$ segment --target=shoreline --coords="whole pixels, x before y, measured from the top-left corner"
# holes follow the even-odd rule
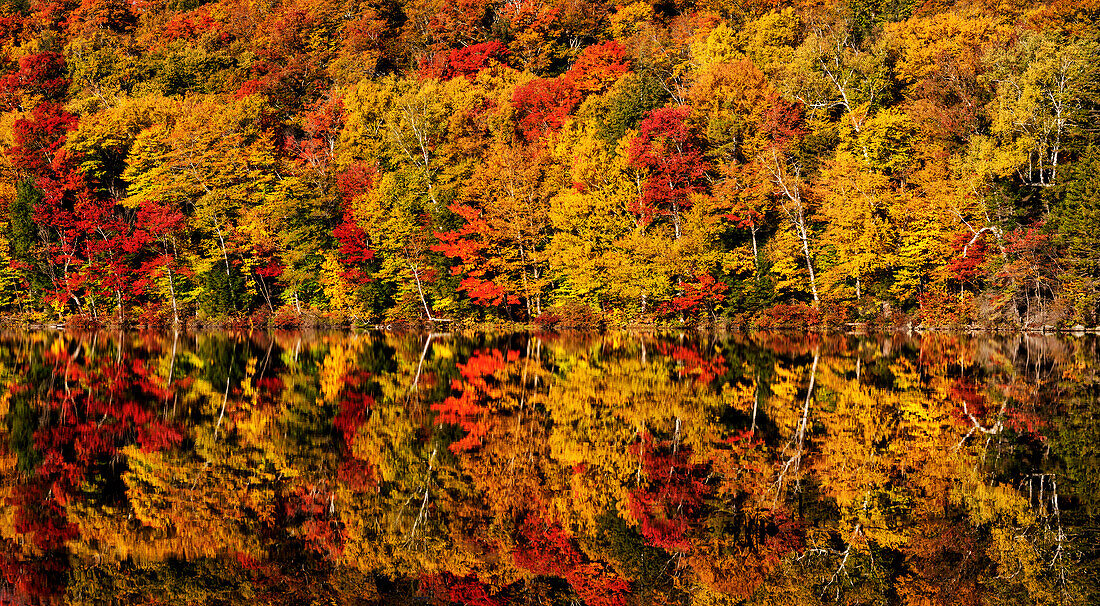
[[[1001,327],[974,324],[959,326],[929,326],[906,324],[886,325],[861,322],[850,322],[839,325],[813,325],[755,326],[751,324],[711,323],[690,324],[682,323],[635,323],[616,326],[547,326],[539,323],[458,321],[441,324],[426,320],[418,323],[361,323],[310,321],[292,325],[281,325],[233,320],[210,322],[190,321],[176,325],[108,322],[37,322],[10,316],[0,318],[0,328],[30,331],[91,332],[105,331],[176,332],[187,333],[229,331],[305,332],[314,331],[352,332],[371,331],[394,332],[413,332],[429,334],[458,333],[522,333],[569,334],[629,332],[634,333],[680,331],[708,334],[761,333],[839,334],[861,336],[906,334],[1005,335],[1028,335],[1075,336],[1100,335],[1100,327],[1073,326]]]

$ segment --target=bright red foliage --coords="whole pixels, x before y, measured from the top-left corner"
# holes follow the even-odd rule
[[[66,111],[60,103],[45,102],[39,104],[33,109],[30,119],[20,118],[13,123],[14,145],[7,151],[16,168],[29,174],[40,175],[53,174],[55,167],[68,157],[61,153],[68,132],[76,128],[78,120],[76,116]]]
[[[302,134],[300,137],[287,137],[284,146],[296,156],[297,163],[302,169],[311,171],[322,179],[329,177],[335,149],[344,123],[345,111],[342,99],[337,96],[312,103],[299,117]]]
[[[562,80],[573,90],[585,93],[599,92],[607,88],[631,69],[626,49],[617,41],[611,40],[586,47],[568,71],[562,76]]]
[[[341,243],[338,249],[341,265],[345,268],[342,277],[353,284],[362,285],[370,282],[370,265],[375,256],[367,234],[358,223],[352,210],[354,200],[369,190],[373,183],[375,172],[373,168],[361,163],[357,163],[337,176],[337,186],[343,199],[344,209],[342,222],[333,229],[333,236]]]
[[[420,70],[421,76],[447,80],[458,77],[471,79],[481,71],[496,63],[506,65],[509,51],[503,44],[497,41],[490,41],[451,50],[436,56],[430,64],[422,64]]]
[[[782,150],[788,150],[791,145],[803,137],[807,131],[802,103],[795,101],[788,101],[775,92],[771,92],[768,98],[768,109],[764,114],[759,129],[759,133],[769,139],[776,148]]]
[[[694,281],[681,283],[681,292],[662,308],[662,312],[669,315],[687,312],[696,312],[702,309],[708,309],[725,300],[725,291],[729,289],[727,284],[717,280],[709,274],[704,272],[696,272]]]
[[[179,39],[191,40],[222,25],[210,15],[209,10],[205,7],[200,7],[192,11],[175,15],[162,29],[162,35],[165,40],[171,41]]]
[[[526,141],[533,142],[559,129],[564,121],[580,102],[581,98],[580,92],[568,81],[563,78],[551,79],[537,78],[527,83],[516,87],[511,98],[516,116],[517,131]]]
[[[18,71],[0,79],[0,97],[9,109],[17,109],[24,94],[38,95],[49,101],[59,100],[64,97],[70,83],[66,76],[65,59],[62,54],[54,52],[41,52],[20,57]]]
[[[630,165],[643,170],[648,174],[640,199],[631,209],[646,226],[659,217],[672,217],[679,234],[679,213],[692,205],[691,195],[704,191],[704,178],[711,167],[704,157],[702,142],[687,121],[692,108],[681,106],[654,109],[641,123],[638,136],[632,141],[628,154]]]
[[[370,246],[369,239],[366,233],[356,222],[352,213],[345,211],[342,222],[333,230],[333,234],[340,243],[338,250],[341,263],[345,269],[341,276],[353,284],[360,285],[365,284],[371,281],[369,264],[374,258],[374,252]]]
[[[984,274],[983,268],[987,259],[988,247],[984,233],[978,235],[977,240],[967,246],[974,236],[967,232],[959,232],[951,242],[951,246],[958,256],[950,261],[946,266],[946,270],[951,279],[964,288],[976,288]]]
[[[345,205],[353,203],[355,199],[368,191],[373,184],[376,172],[375,168],[361,162],[357,162],[336,176],[338,190]]]
[[[454,203],[447,207],[464,220],[464,225],[456,230],[435,234],[439,241],[436,245],[431,246],[431,250],[442,253],[446,256],[460,260],[459,264],[451,268],[452,275],[465,275],[458,286],[458,290],[465,291],[476,304],[484,306],[514,305],[520,303],[520,298],[493,269],[493,265],[490,261],[494,256],[489,239],[485,235],[491,233],[491,228],[479,209],[472,206]]]

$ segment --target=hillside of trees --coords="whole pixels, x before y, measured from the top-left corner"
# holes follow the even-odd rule
[[[802,0],[667,0],[618,4],[593,0],[5,0],[0,11],[0,217],[0,313],[29,321],[108,324],[241,323],[287,325],[311,323],[519,322],[561,326],[679,324],[989,326],[1011,328],[1094,326],[1100,304],[1100,152],[1094,146],[1100,58],[1100,1]]]

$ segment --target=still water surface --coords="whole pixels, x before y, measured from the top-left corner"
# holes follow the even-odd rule
[[[0,602],[19,604],[316,604],[611,605],[648,604],[1086,604],[1100,601],[1098,510],[1100,487],[1100,362],[1096,340],[1046,337],[743,335],[468,335],[255,333],[242,335],[8,333],[0,336]]]

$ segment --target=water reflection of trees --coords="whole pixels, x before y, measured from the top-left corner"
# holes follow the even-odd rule
[[[0,473],[4,513],[0,518],[0,596],[22,601],[96,603],[100,601],[198,603],[431,600],[463,604],[587,603],[808,604],[1086,603],[1096,598],[1096,525],[1097,353],[1095,340],[1030,336],[999,338],[948,335],[857,337],[766,333],[727,336],[610,334],[600,335],[178,334],[74,335],[35,333],[0,337],[1,412],[5,420]]]

